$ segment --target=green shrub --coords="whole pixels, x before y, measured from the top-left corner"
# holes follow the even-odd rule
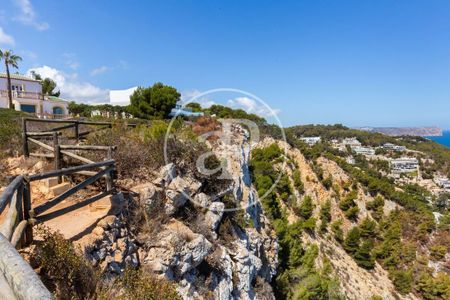
[[[326,231],[328,224],[331,220],[331,202],[332,201],[328,200],[322,206],[320,210],[320,217],[321,221],[320,230],[322,232],[326,232]]]
[[[314,232],[316,224],[316,219],[312,217],[303,222],[302,227],[305,231]]]
[[[114,299],[125,300],[129,299],[156,300],[168,299],[181,300],[182,298],[177,292],[174,284],[166,280],[156,278],[155,276],[142,270],[125,269],[123,277],[115,279],[110,285],[105,285],[101,291],[99,299]]]
[[[362,267],[366,269],[373,269],[375,265],[375,260],[371,252],[373,248],[374,244],[371,240],[367,240],[363,242],[354,255],[354,258],[358,266]]]
[[[353,227],[348,233],[344,241],[344,248],[348,253],[353,254],[358,250],[360,241],[360,231],[358,227]]]
[[[430,257],[434,260],[438,261],[443,259],[445,256],[447,252],[447,247],[444,245],[434,245],[430,247]]]
[[[314,205],[312,202],[312,198],[308,195],[304,197],[296,213],[304,219],[308,219],[312,216],[313,208],[314,210]]]
[[[392,276],[392,281],[396,289],[402,294],[407,294],[412,291],[413,280],[412,271],[410,270],[404,271],[406,270],[395,270],[391,272]]]
[[[346,197],[339,202],[339,208],[345,212],[351,208],[356,206],[356,204],[354,200],[356,200],[357,196],[357,191],[355,190],[353,190],[347,194]]]
[[[342,220],[337,220],[331,224],[331,228],[334,235],[334,237],[339,243],[343,243],[344,239],[344,234],[342,228]]]
[[[359,212],[359,208],[356,206],[350,208],[344,213],[346,217],[350,220],[355,221],[357,219]]]
[[[327,190],[328,190],[332,187],[333,183],[333,180],[332,175],[329,175],[329,176],[322,180],[322,183]]]
[[[359,226],[360,231],[361,233],[361,237],[366,238],[374,238],[376,234],[376,226],[377,226],[376,222],[367,217],[363,219],[363,220]]]
[[[52,233],[47,227],[39,227],[37,230],[38,235],[42,238],[42,242],[37,244],[31,256],[31,260],[36,262],[41,268],[40,274],[43,282],[50,291],[54,292],[57,298],[62,299],[87,299],[95,296],[97,285],[99,281],[99,275],[87,261],[75,249],[71,242],[67,240],[59,233]]]
[[[292,174],[292,178],[294,183],[294,186],[300,194],[304,193],[304,185],[301,179],[301,174],[299,170],[297,169],[295,169]]]
[[[427,300],[444,299],[450,299],[450,276],[442,272],[438,273],[438,274],[435,278],[426,272],[421,272],[418,277],[417,289],[423,298]]]

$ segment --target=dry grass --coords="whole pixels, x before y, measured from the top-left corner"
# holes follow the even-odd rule
[[[122,278],[118,278],[108,283],[103,284],[99,291],[98,299],[114,299],[123,300],[127,299],[148,300],[164,300],[169,299],[173,300],[182,299],[175,290],[174,284],[166,280],[156,278],[153,274],[144,270],[137,270],[127,269]]]

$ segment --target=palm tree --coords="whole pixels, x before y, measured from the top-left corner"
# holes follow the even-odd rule
[[[4,60],[7,76],[8,95],[9,101],[9,108],[11,109],[15,108],[13,106],[12,97],[11,84],[11,80],[9,66],[18,69],[18,62],[22,60],[23,59],[19,56],[13,54],[12,50],[8,50],[4,51],[0,50],[0,62],[2,59]]]

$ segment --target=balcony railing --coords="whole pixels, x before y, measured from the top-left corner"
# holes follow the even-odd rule
[[[43,100],[44,98],[43,94],[34,92],[15,91],[12,91],[12,97],[15,99],[19,98],[24,99],[32,99]],[[8,91],[6,90],[0,90],[0,96],[3,97],[8,97]]]

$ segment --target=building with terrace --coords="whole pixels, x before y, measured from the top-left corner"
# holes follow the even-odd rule
[[[352,150],[357,154],[371,156],[375,155],[375,151],[374,149],[370,147],[357,146],[352,148]]]
[[[407,150],[408,149],[404,146],[397,145],[390,143],[386,143],[383,145],[383,149],[388,150],[396,151],[399,152],[403,152]]]
[[[353,138],[344,138],[342,143],[344,146],[348,146],[347,145],[351,147],[351,148],[356,147],[362,146],[361,145],[361,141],[360,143],[356,137],[351,137]]]
[[[57,97],[44,95],[42,92],[42,86],[41,81],[28,76],[16,74],[11,74],[11,90],[13,103],[15,110],[34,114],[38,117],[43,118],[58,118],[68,116],[68,107],[69,101]],[[9,106],[8,90],[7,77],[5,73],[0,73],[0,108],[8,108]]]
[[[396,174],[405,173],[409,173],[418,172],[419,170],[419,162],[416,158],[412,158],[404,157],[403,158],[393,159],[390,162],[391,169],[392,173]]]

